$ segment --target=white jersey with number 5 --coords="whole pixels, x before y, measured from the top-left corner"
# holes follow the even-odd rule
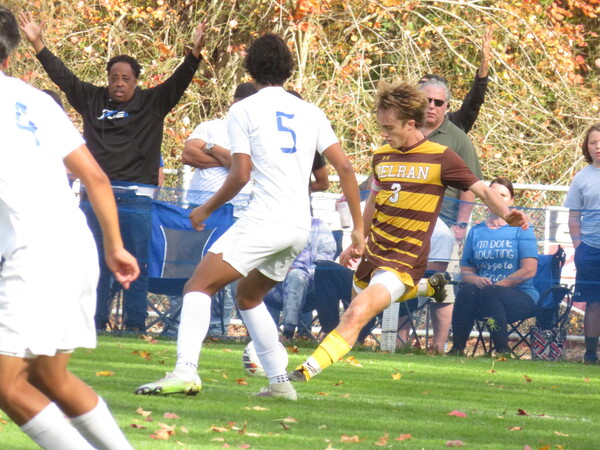
[[[254,181],[253,198],[245,215],[277,223],[292,224],[306,230],[311,229],[310,206],[308,187],[315,149],[321,153],[330,146],[338,142],[329,121],[319,108],[288,93],[281,87],[265,87],[257,93],[232,106],[228,118],[228,131],[231,142],[232,154],[241,153],[251,155]]]

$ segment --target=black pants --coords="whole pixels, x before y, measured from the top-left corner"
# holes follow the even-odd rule
[[[490,331],[491,339],[497,352],[501,353],[509,351],[507,325],[518,320],[534,316],[536,306],[532,298],[522,290],[502,286],[492,285],[480,289],[472,284],[465,284],[458,291],[452,317],[453,343],[453,350],[464,350],[475,320],[493,319],[495,326]]]

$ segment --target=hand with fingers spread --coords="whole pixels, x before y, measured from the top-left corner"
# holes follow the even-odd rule
[[[206,19],[198,24],[194,32],[193,39],[193,47],[192,52],[194,56],[199,57],[201,52],[204,45],[205,32],[207,24]]]
[[[19,27],[24,34],[26,38],[33,46],[36,53],[39,53],[45,46],[42,39],[42,31],[47,21],[43,21],[39,24],[34,20],[31,12],[24,12],[19,14],[18,20],[19,22]]]

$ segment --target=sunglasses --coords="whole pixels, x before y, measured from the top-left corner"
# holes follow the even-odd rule
[[[433,102],[436,107],[442,107],[446,102],[445,100],[428,98],[428,104],[430,104]]]

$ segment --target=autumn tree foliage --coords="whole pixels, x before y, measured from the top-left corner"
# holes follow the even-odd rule
[[[105,61],[120,52],[135,55],[145,68],[140,83],[146,88],[164,80],[181,61],[196,23],[206,17],[208,24],[205,61],[184,98],[168,118],[163,153],[167,167],[179,167],[182,144],[197,122],[226,113],[236,83],[247,80],[240,63],[251,40],[268,31],[282,34],[295,54],[297,69],[289,85],[326,112],[359,173],[368,173],[371,152],[381,140],[372,114],[373,96],[379,79],[396,77],[416,82],[423,73],[441,73],[450,81],[453,97],[450,108],[457,108],[472,82],[478,63],[482,37],[489,26],[494,26],[489,94],[471,136],[478,150],[487,179],[503,174],[520,183],[568,184],[574,171],[582,166],[579,148],[582,134],[591,124],[600,121],[598,75],[600,71],[599,30],[600,0],[508,0],[486,1],[458,0],[437,1],[419,0],[210,0],[205,2],[166,0],[93,0],[74,2],[35,0],[28,3],[38,20],[47,20],[45,42],[82,80],[105,84]],[[32,52],[24,42],[18,52],[11,72],[41,88],[53,87]],[[11,0],[5,3],[15,11],[21,10],[24,2]],[[552,201],[546,198],[530,198],[532,204]]]

